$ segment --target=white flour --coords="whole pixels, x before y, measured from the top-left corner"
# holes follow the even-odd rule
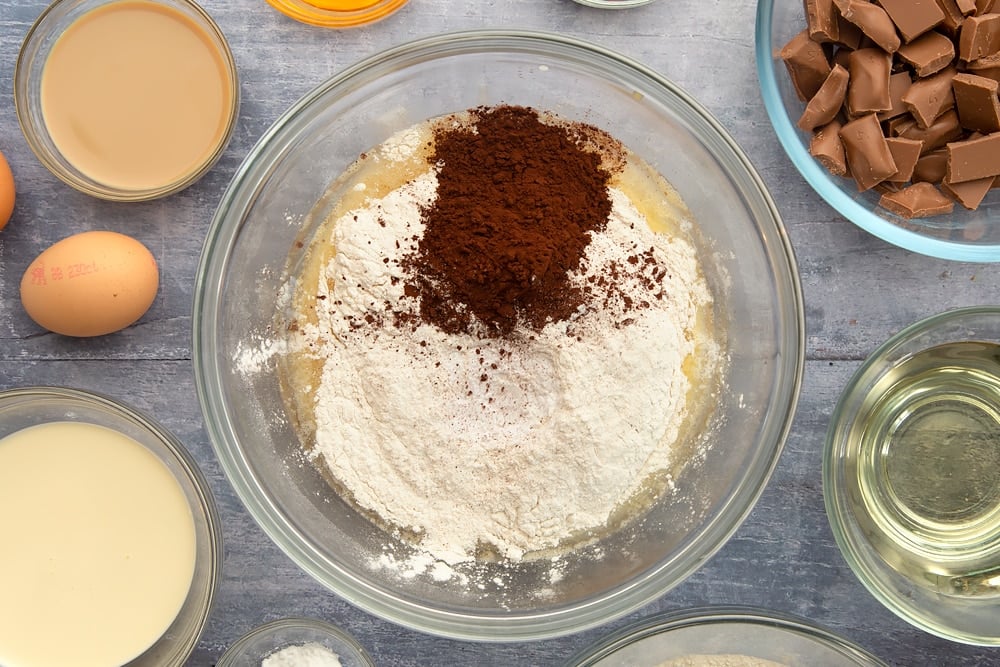
[[[262,662],[261,667],[342,667],[339,656],[322,645],[315,642],[310,642],[303,644],[287,646],[267,656]]]
[[[663,663],[658,667],[786,667],[781,663],[739,654],[722,654],[718,655],[689,655],[671,659]]]
[[[536,334],[520,329],[509,340],[445,334],[426,323],[413,330],[391,324],[394,311],[418,312],[418,300],[405,295],[400,258],[413,251],[423,230],[419,209],[434,200],[437,176],[431,171],[384,197],[342,217],[331,229],[337,252],[317,286],[323,303],[317,327],[304,327],[301,333],[325,362],[315,400],[316,452],[359,505],[378,514],[385,522],[418,533],[422,550],[448,564],[470,561],[484,545],[512,560],[599,531],[654,473],[662,473],[671,463],[672,445],[687,413],[686,395],[691,383],[680,368],[686,357],[695,353],[694,328],[697,309],[711,300],[691,244],[653,231],[624,194],[611,189],[613,208],[605,231],[594,236],[575,284],[594,287],[598,302],[568,322],[552,323]],[[646,285],[656,265],[666,270],[664,299],[651,298]],[[655,265],[631,260],[648,255],[655,257]],[[648,308],[635,308],[637,300],[649,300]]]

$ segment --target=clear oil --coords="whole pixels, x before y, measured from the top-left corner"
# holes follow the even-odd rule
[[[888,564],[915,583],[947,595],[985,597],[1000,596],[1000,344],[961,341],[938,346],[909,357],[883,376],[864,402],[851,433],[847,465],[848,498],[854,512],[875,549]]]

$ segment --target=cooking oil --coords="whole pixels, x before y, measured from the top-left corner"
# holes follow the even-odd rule
[[[846,481],[849,501],[863,531],[884,561],[912,581],[944,594],[962,596],[1000,596],[1000,345],[984,342],[959,342],[940,345],[905,358],[879,379],[864,402],[849,436]]]

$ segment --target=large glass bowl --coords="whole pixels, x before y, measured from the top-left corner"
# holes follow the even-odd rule
[[[993,190],[976,211],[969,211],[956,203],[952,214],[907,220],[878,207],[879,196],[873,189],[860,194],[853,179],[832,175],[808,153],[809,136],[795,125],[805,106],[797,97],[779,52],[790,39],[807,26],[802,0],[758,0],[756,17],[755,48],[757,71],[765,107],[780,143],[794,165],[813,189],[842,216],[866,231],[892,244],[925,255],[951,260],[978,262],[1000,262],[1000,195]]]
[[[393,48],[343,71],[301,99],[268,130],[235,175],[218,208],[206,239],[196,284],[193,346],[198,392],[209,434],[227,476],[262,529],[302,568],[345,599],[384,618],[433,634],[477,640],[520,640],[555,636],[594,626],[638,608],[682,581],[721,547],[750,511],[774,468],[791,421],[800,386],[804,345],[803,309],[794,256],[773,202],[744,154],[715,120],[682,90],[649,69],[616,53],[566,37],[532,32],[478,31],[435,36]],[[501,102],[530,106],[605,128],[672,182],[699,225],[701,259],[716,297],[714,316],[725,333],[726,385],[702,439],[708,452],[677,479],[677,488],[629,526],[561,559],[562,577],[534,561],[477,564],[478,586],[459,586],[427,576],[400,577],[368,566],[395,540],[344,503],[303,458],[298,439],[286,415],[274,367],[282,344],[273,324],[281,293],[287,293],[285,268],[294,266],[338,193],[327,193],[333,181],[362,153],[409,125],[443,114]]]

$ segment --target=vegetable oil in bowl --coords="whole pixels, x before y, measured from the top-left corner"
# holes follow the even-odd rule
[[[1000,345],[989,342],[954,342],[939,345],[905,357],[879,378],[863,402],[849,434],[846,452],[846,487],[848,503],[873,547],[892,568],[923,586],[951,596],[1000,596]]]

